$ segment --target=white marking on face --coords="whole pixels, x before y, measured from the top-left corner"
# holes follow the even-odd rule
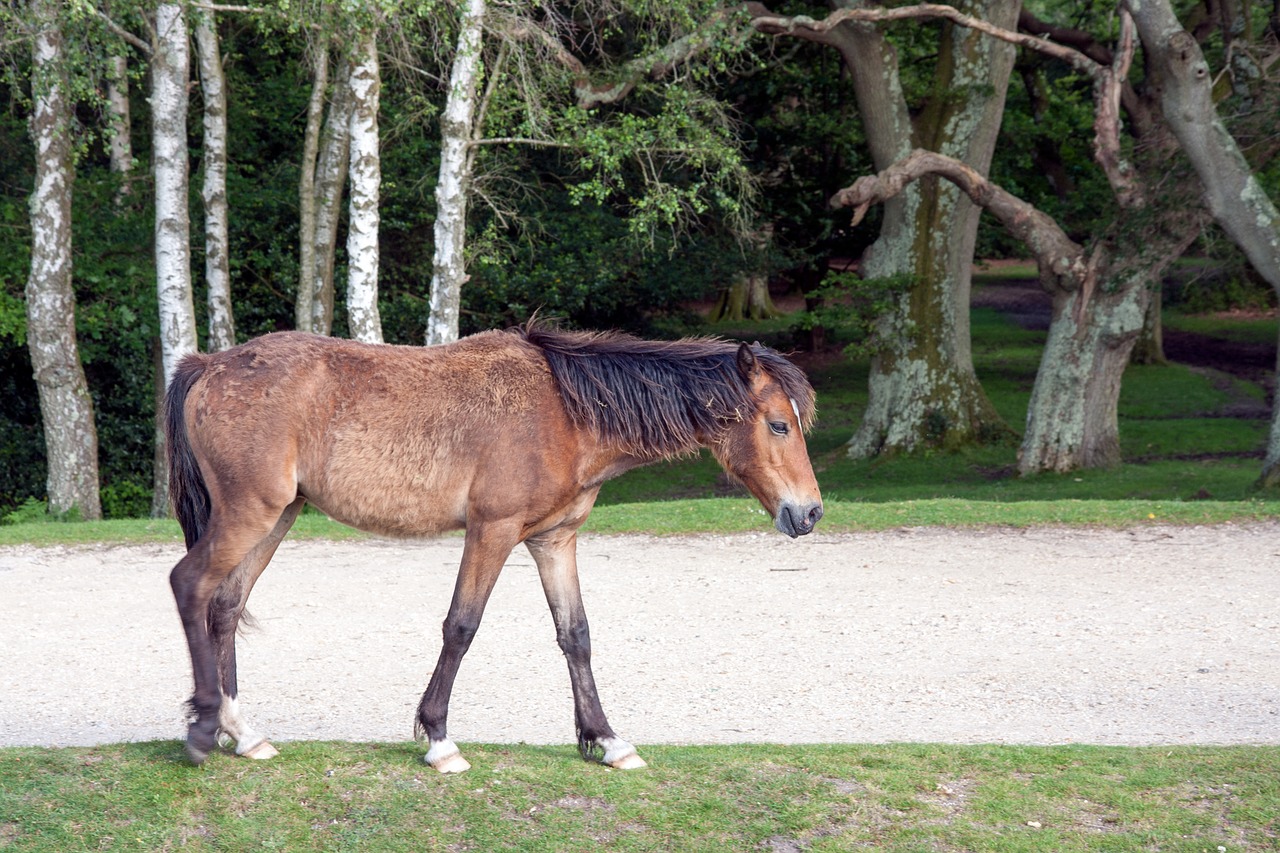
[[[790,399],[791,404],[798,424],[801,420],[797,402],[793,399]]]

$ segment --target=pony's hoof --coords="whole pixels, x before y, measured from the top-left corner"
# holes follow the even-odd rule
[[[424,761],[437,771],[443,774],[460,773],[471,769],[470,763],[463,758],[457,746],[449,739],[436,742],[432,742],[430,749],[424,757]]]
[[[430,765],[438,772],[444,774],[463,773],[471,768],[470,763],[462,757],[460,753],[455,753],[430,763]]]
[[[611,738],[598,742],[605,751],[601,762],[616,769],[628,770],[642,768],[647,766],[646,762],[638,755],[634,747],[629,743],[618,738]]]
[[[609,762],[609,766],[622,770],[630,770],[644,768],[647,764],[637,753],[633,752],[631,754]]]
[[[201,749],[188,741],[185,745],[185,752],[189,761],[196,766],[202,765],[208,757],[209,751]]]
[[[268,740],[262,740],[257,744],[239,754],[244,757],[256,760],[266,760],[278,756],[278,751]]]

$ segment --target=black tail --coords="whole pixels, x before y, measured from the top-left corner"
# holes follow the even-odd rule
[[[210,497],[197,461],[189,443],[185,422],[185,401],[192,386],[202,375],[205,369],[204,361],[197,357],[187,357],[179,365],[166,393],[164,411],[164,421],[169,470],[169,488],[172,507],[183,531],[188,551],[200,538],[209,520],[211,509]]]

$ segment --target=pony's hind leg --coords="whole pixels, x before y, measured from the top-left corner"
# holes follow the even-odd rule
[[[588,624],[581,597],[576,564],[576,532],[558,532],[546,536],[528,540],[526,546],[535,560],[556,628],[557,641],[567,660],[575,706],[575,721],[580,751],[585,759],[599,755],[602,762],[618,769],[637,769],[647,765],[632,745],[614,733],[601,707],[591,665],[591,645]]]
[[[195,717],[189,726],[186,749],[189,758],[196,764],[202,763],[216,744],[222,698],[219,669],[211,631],[211,604],[219,588],[252,550],[272,532],[283,511],[279,510],[248,519],[228,519],[215,510],[205,531],[170,573],[170,582],[188,644],[192,665],[194,689],[190,704]]]
[[[519,538],[517,525],[479,524],[468,529],[462,560],[450,608],[443,625],[443,645],[437,664],[421,700],[415,723],[415,736],[429,740],[429,749],[423,760],[442,774],[467,771],[471,766],[462,756],[459,749],[447,735],[448,704],[461,660],[467,651],[478,628],[489,596],[507,558]]]
[[[251,549],[219,587],[209,605],[209,631],[218,666],[221,696],[218,722],[220,734],[234,743],[236,754],[255,759],[270,759],[279,753],[267,739],[250,726],[244,718],[239,707],[235,642],[237,629],[245,613],[245,605],[254,585],[302,509],[306,499],[298,498],[284,510],[271,532]]]

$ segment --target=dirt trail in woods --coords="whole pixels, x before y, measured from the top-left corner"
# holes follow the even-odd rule
[[[1280,522],[1260,525],[1112,530],[987,530],[911,529],[788,540],[776,534],[666,538],[584,536],[580,563],[601,696],[617,731],[635,743],[940,741],[945,742],[1151,744],[1280,742]],[[407,740],[418,697],[433,667],[462,542],[448,539],[432,542],[286,542],[250,601],[261,627],[240,640],[241,698],[250,720],[273,739]],[[180,545],[0,548],[0,745],[68,745],[181,737],[190,666],[166,580]],[[457,741],[568,743],[574,738],[568,680],[530,556],[519,549],[509,562],[455,688],[449,731]]]

